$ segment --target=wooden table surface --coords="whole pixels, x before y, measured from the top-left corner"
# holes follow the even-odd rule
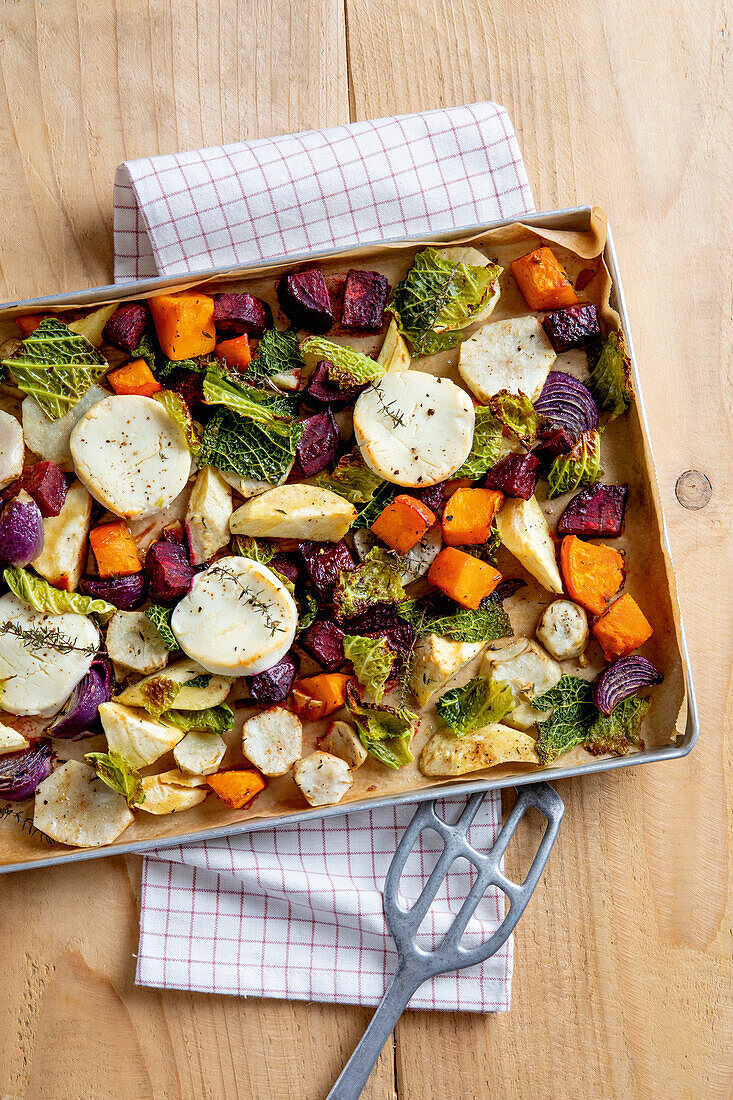
[[[504,104],[513,118],[539,209],[594,201],[609,212],[620,257],[700,702],[702,733],[696,751],[683,761],[563,782],[566,819],[549,866],[517,934],[512,1011],[499,1016],[406,1013],[364,1093],[367,1100],[619,1098],[720,1098],[733,1096],[733,998],[731,874],[731,528],[731,195],[730,34],[723,3],[620,0],[388,0],[2,0],[0,120],[0,295],[7,300],[112,281],[112,179],[122,159],[490,98]],[[325,1095],[369,1018],[369,1010],[148,990],[133,986],[141,859],[132,856],[21,874],[0,879],[0,1098],[317,1100]],[[709,477],[713,496],[702,510],[685,510],[675,499],[675,482],[690,467]],[[511,853],[510,870],[531,850],[531,825]]]

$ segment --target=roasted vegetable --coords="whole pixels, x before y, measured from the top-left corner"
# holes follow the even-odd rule
[[[378,272],[350,269],[347,274],[343,293],[340,322],[345,329],[370,332],[380,332],[384,321],[384,310],[389,290],[389,284],[386,278]]]
[[[308,803],[313,807],[336,804],[341,801],[354,782],[348,764],[342,759],[319,749],[295,762],[293,769],[293,778]]]
[[[542,765],[551,763],[561,755],[578,745],[583,744],[598,713],[592,701],[592,686],[587,680],[574,676],[565,675],[551,690],[533,698],[532,705],[539,710],[553,708],[551,717],[537,723],[538,737],[535,748]]]
[[[304,561],[307,574],[320,599],[325,602],[330,601],[335,587],[341,573],[356,570],[357,564],[348,546],[342,539],[338,542],[326,544],[307,540],[299,543],[299,549]]]
[[[347,691],[347,704],[351,717],[364,748],[380,762],[393,769],[397,769],[413,759],[410,749],[410,742],[419,722],[417,715],[405,708],[394,708],[389,706],[364,703],[359,697],[353,684],[349,684]]]
[[[343,644],[345,633],[341,626],[329,619],[316,619],[298,640],[298,645],[317,661],[328,672],[336,671],[344,662],[345,658]]]
[[[600,464],[600,437],[598,431],[592,430],[581,435],[577,443],[569,453],[561,455],[555,458],[547,474],[548,486],[547,497],[551,499],[566,492],[573,491],[585,485],[595,484],[603,475],[603,470]]]
[[[644,744],[640,736],[641,723],[650,705],[650,700],[631,695],[615,706],[609,715],[600,714],[590,727],[584,747],[592,756],[610,753],[617,755],[627,755],[634,747],[643,748]]]
[[[142,302],[127,302],[120,305],[105,325],[102,334],[103,340],[132,355],[142,339],[149,315],[148,307]]]
[[[541,616],[536,629],[538,639],[549,653],[558,661],[573,659],[580,656],[586,649],[589,638],[588,622],[585,610],[577,604],[569,600],[562,599],[554,601],[546,607]]]
[[[511,262],[511,270],[530,310],[545,310],[577,304],[578,298],[562,266],[549,246],[543,246]]]
[[[248,337],[245,333],[227,340],[218,342],[215,346],[215,354],[231,368],[243,373],[247,371],[252,358],[251,350]]]
[[[368,503],[372,500],[377,489],[385,483],[368,468],[357,450],[341,456],[331,474],[325,474],[318,478],[318,485],[342,496],[356,506]]]
[[[266,670],[248,678],[250,697],[257,703],[268,706],[285,701],[290,693],[298,671],[298,659],[292,654],[288,652],[277,664]]]
[[[420,541],[427,531],[436,522],[436,516],[421,500],[406,494],[398,494],[386,507],[371,525],[371,531],[389,547],[400,554],[406,554]]]
[[[233,769],[209,776],[206,781],[216,795],[232,809],[242,809],[267,786],[266,781],[260,773],[254,769]]]
[[[105,524],[91,530],[89,534],[89,541],[100,577],[124,576],[141,572],[142,568],[135,543],[126,523],[122,521]]]
[[[499,602],[490,596],[482,600],[477,610],[458,609],[447,600],[435,599],[406,601],[398,606],[398,615],[412,626],[418,636],[433,634],[445,639],[457,642],[476,643],[508,637],[512,635],[512,627],[508,616]]]
[[[68,414],[107,369],[107,364],[104,358],[85,337],[74,332],[64,323],[54,318],[45,318],[33,333],[24,339],[22,348],[16,355],[0,364],[9,370],[19,388],[33,398],[49,420],[57,420]],[[24,431],[29,442],[24,419]],[[53,454],[40,456],[54,458]]]
[[[631,403],[633,396],[631,381],[631,366],[622,333],[612,332],[601,347],[593,347],[588,350],[588,363],[590,372],[588,386],[599,408],[612,419],[624,413]]]
[[[539,721],[549,717],[549,711],[535,708],[534,697],[540,695],[556,686],[562,675],[562,667],[537,642],[525,637],[518,637],[497,649],[487,649],[480,668],[480,674],[501,682],[509,688],[513,697],[513,705],[504,720],[507,725],[524,730],[530,729]]]
[[[356,508],[340,496],[318,486],[302,482],[280,485],[250,499],[235,511],[229,523],[232,533],[260,537],[336,542],[342,539],[356,518]]]
[[[625,525],[625,512],[628,493],[628,484],[601,484],[597,483],[584,489],[571,500],[560,517],[557,527],[557,535],[572,535],[588,538],[617,538],[623,533]]]
[[[50,775],[53,769],[55,754],[49,741],[45,740],[37,740],[29,748],[16,752],[8,753],[0,756],[0,798],[9,801],[21,801],[30,798],[40,783]]]
[[[631,595],[624,594],[610,606],[593,625],[592,630],[603,651],[606,660],[612,661],[619,657],[627,656],[649,639],[654,630]]]
[[[442,531],[444,541],[448,547],[484,544],[490,536],[493,523],[496,515],[505,500],[502,492],[487,488],[472,488],[464,487],[456,490],[450,497],[444,509],[442,519]]]
[[[572,375],[559,371],[550,371],[539,398],[534,402],[535,410],[544,417],[552,429],[559,430],[564,429],[575,444],[583,434],[598,427],[598,411],[594,400],[588,388]]]
[[[473,556],[453,547],[446,547],[435,559],[428,572],[428,580],[441,591],[465,608],[476,610],[484,599],[493,591],[501,579],[501,574],[490,565]]]
[[[98,777],[111,789],[124,797],[129,806],[142,805],[145,799],[141,777],[139,771],[135,768],[120,754],[112,750],[107,753],[95,752],[85,754],[84,758],[94,769]]]
[[[376,360],[352,347],[316,336],[306,339],[301,346],[301,352],[307,364],[326,363],[328,381],[345,390],[379,380],[385,372],[383,366]]]
[[[508,499],[498,514],[496,523],[504,545],[542,586],[554,593],[561,594],[563,590],[562,582],[557,565],[555,546],[545,516],[535,496],[531,496],[528,500],[518,498]]]
[[[502,425],[498,422],[489,408],[478,406],[475,410],[475,425],[471,450],[467,459],[455,474],[455,479],[467,478],[473,480],[488,472],[497,461],[501,452],[502,434]]]
[[[538,761],[534,740],[527,734],[498,723],[493,723],[457,739],[449,730],[438,730],[429,740],[423,750],[420,759],[420,770],[426,776],[457,776],[507,763],[536,765]]]
[[[359,683],[376,703],[380,703],[384,695],[385,687],[390,680],[397,653],[386,636],[370,637],[346,634],[343,643],[345,656],[352,664]]]
[[[198,568],[190,564],[187,548],[183,544],[162,539],[150,546],[146,555],[144,568],[149,598],[156,603],[171,604],[178,602],[190,589]]]
[[[501,681],[477,676],[463,686],[449,690],[436,703],[436,711],[456,736],[460,737],[475,730],[501,721],[515,706],[513,694],[510,688]]]
[[[296,460],[305,477],[312,477],[327,468],[336,456],[340,439],[338,427],[332,411],[328,408],[311,416],[302,421],[303,431],[296,447]]]
[[[363,562],[353,570],[340,573],[333,591],[333,600],[337,619],[341,622],[358,615],[374,604],[389,603],[398,603],[406,597],[400,578],[400,568],[398,563],[389,552],[380,548],[374,548],[367,555]]]
[[[328,291],[323,273],[320,269],[310,269],[305,271],[283,275],[277,286],[277,294],[280,305],[283,311],[295,327],[305,329],[315,333],[324,333],[332,326],[334,319]]]
[[[534,493],[539,477],[541,464],[539,458],[533,453],[525,454],[510,454],[500,461],[488,472],[484,481],[484,485],[487,489],[496,490],[506,496],[528,500]]]
[[[545,424],[544,418],[536,411],[532,402],[529,397],[522,393],[514,394],[505,390],[495,393],[490,399],[490,410],[497,421],[523,444],[528,446],[535,440]]]
[[[75,740],[93,735],[101,731],[98,714],[98,709],[100,705],[112,699],[114,679],[110,663],[106,658],[96,657],[90,669],[73,691],[62,713],[53,722],[49,728],[48,733],[55,738]]]
[[[314,372],[305,387],[303,393],[303,398],[306,403],[316,408],[330,408],[336,410],[352,405],[365,387],[361,384],[342,386],[333,381],[331,375],[334,365],[330,360],[324,359],[318,363]]]
[[[103,600],[122,610],[132,610],[140,606],[146,598],[144,575],[142,571],[124,576],[101,577],[91,576],[81,577],[80,586],[81,592],[95,600]]]
[[[108,372],[107,381],[116,394],[151,396],[162,389],[162,385],[153,374],[145,359],[139,358]]]
[[[600,336],[600,326],[596,306],[591,303],[581,303],[550,312],[545,316],[542,324],[555,350],[558,355],[574,348],[584,348]]]
[[[353,681],[353,676],[340,673],[323,673],[317,675],[300,679],[295,682],[292,692],[292,706],[295,713],[308,720],[318,720],[331,714],[345,705],[347,685]]]
[[[42,516],[39,507],[26,491],[21,490],[18,495],[8,502],[0,513],[0,566],[16,566],[23,567],[38,558],[44,548],[44,529]]]
[[[663,682],[663,676],[648,659],[638,654],[633,654],[616,660],[599,674],[593,684],[593,699],[601,714],[608,716],[618,705],[644,687]]]
[[[222,293],[214,295],[214,323],[218,331],[229,333],[244,334],[248,336],[258,338],[263,336],[266,330],[272,326],[272,312],[268,304],[260,299],[245,293]]]
[[[563,578],[568,592],[573,600],[596,615],[601,615],[606,609],[610,601],[623,585],[625,577],[625,564],[622,555],[612,548],[604,545],[587,543],[572,535],[563,537],[560,556]]]
[[[9,499],[17,495],[22,488],[36,502],[43,518],[56,517],[60,512],[66,499],[67,485],[63,474],[55,463],[48,461],[41,461],[22,470],[18,479],[9,486],[3,496]]]
[[[214,302],[212,298],[193,290],[164,294],[148,299],[148,303],[162,350],[169,360],[177,362],[212,353],[216,343],[216,334],[214,322]]]

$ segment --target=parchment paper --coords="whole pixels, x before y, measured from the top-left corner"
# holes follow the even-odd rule
[[[643,651],[665,675],[664,683],[651,689],[652,705],[644,721],[643,736],[647,747],[661,746],[683,733],[686,708],[683,667],[679,641],[679,616],[672,567],[663,545],[659,496],[650,455],[646,448],[636,405],[612,423],[601,436],[604,481],[629,483],[625,534],[612,544],[626,554],[628,573],[624,590],[634,595],[655,629]],[[501,299],[488,322],[528,312],[509,270],[509,262],[544,241],[550,242],[573,281],[583,268],[595,273],[582,296],[597,304],[607,330],[620,328],[611,279],[603,258],[607,218],[595,207],[588,231],[543,230],[518,224],[450,241],[478,246],[503,267]],[[290,776],[272,780],[248,810],[232,811],[213,794],[193,810],[160,818],[139,811],[134,824],[119,838],[118,844],[181,837],[247,820],[267,820],[309,809]],[[490,783],[521,772],[543,770],[529,766],[503,766],[449,780],[426,779],[418,769],[420,751],[438,724],[428,706],[412,743],[415,762],[394,772],[370,758],[354,775],[354,786],[342,805],[480,778]],[[348,267],[362,265],[382,272],[394,286],[405,274],[421,244],[355,248],[338,260],[321,264],[336,306]],[[31,801],[13,805],[11,815],[0,819],[0,865],[42,859],[71,850],[31,834],[25,820],[33,817]],[[522,577],[528,585],[505,603],[515,634],[532,636],[541,610],[553,600],[503,547],[496,564],[504,577]],[[278,275],[292,265],[280,263],[259,271],[256,279],[222,275],[203,284],[213,289],[244,289],[270,302],[279,327],[289,323],[278,309],[275,288]],[[245,699],[246,690],[240,680],[233,693],[237,727],[227,736],[228,748],[223,767],[242,765],[239,729],[252,712]],[[460,380],[456,369],[459,347],[414,363],[415,368]],[[594,640],[585,653],[591,663],[582,669],[576,661],[564,662],[562,670],[592,679],[605,664]],[[586,353],[575,351],[560,355],[552,368],[587,377]],[[103,736],[80,743],[56,742],[61,760],[104,748]],[[184,511],[189,488],[163,518],[140,522],[149,543],[178,510]],[[328,335],[375,354],[384,336],[353,338],[335,328]],[[542,483],[537,493],[551,526],[569,501],[569,493],[547,503]],[[581,771],[596,761],[579,747],[561,758],[556,764]],[[304,755],[314,747],[332,719],[305,724]],[[16,338],[15,309],[0,312],[0,338]],[[481,655],[450,684],[455,687],[476,675]],[[153,774],[175,766],[170,754],[146,771]],[[316,671],[318,667],[303,654],[300,675]],[[16,407],[12,392],[6,389],[1,405],[8,408]],[[26,720],[9,718],[10,724],[22,729]],[[490,643],[496,649],[507,642]]]

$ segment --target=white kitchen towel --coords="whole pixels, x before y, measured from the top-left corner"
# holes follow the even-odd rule
[[[321,249],[474,225],[532,211],[532,196],[510,120],[504,108],[488,102],[129,162],[117,168],[114,198],[115,277],[119,281],[158,275],[185,274]],[[383,919],[381,890],[389,863],[415,806],[403,805],[339,816],[192,845],[158,850],[144,859],[137,982],[147,985],[212,992],[363,1004],[377,1004],[397,959]],[[509,1008],[512,966],[512,940],[483,965],[429,981],[412,997],[411,1008],[500,1012]],[[421,930],[425,946],[438,944],[471,887],[472,869],[455,863]],[[401,889],[406,900],[417,897],[440,853],[436,835],[424,832],[402,878]],[[469,836],[478,849],[491,848],[500,824],[500,797],[488,796]],[[495,889],[486,895],[466,934],[472,938],[490,936],[503,916],[503,896]],[[455,817],[463,800],[448,799],[442,805]]]

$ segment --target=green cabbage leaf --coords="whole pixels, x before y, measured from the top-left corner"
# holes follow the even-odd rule
[[[107,622],[118,609],[106,600],[92,598],[76,592],[69,592],[55,588],[44,579],[19,567],[11,566],[4,570],[3,577],[8,587],[21,602],[25,603],[35,610],[43,613],[58,614],[72,612],[88,616],[94,614],[103,622]]]
[[[368,468],[357,451],[351,451],[340,458],[331,474],[325,474],[317,477],[317,485],[336,493],[355,505],[366,504],[374,498],[375,493],[385,482]]]
[[[594,756],[609,753],[617,755],[627,755],[634,747],[644,747],[640,735],[640,728],[645,715],[650,705],[650,700],[636,696],[630,696],[614,707],[608,717],[600,713],[591,726],[583,748]]]
[[[328,374],[329,381],[342,388],[367,384],[378,380],[385,374],[385,367],[370,357],[349,346],[342,345],[321,337],[314,336],[305,340],[301,346],[301,352],[308,362],[316,363],[325,360],[329,361]]]
[[[550,718],[537,723],[538,737],[535,748],[541,764],[549,764],[572,748],[585,742],[591,727],[598,715],[592,696],[592,685],[588,680],[565,674],[556,685],[548,691],[533,697],[531,706],[539,711],[554,708]]]
[[[168,414],[178,425],[184,433],[189,451],[195,457],[199,457],[201,450],[201,440],[193,420],[188,406],[180,395],[174,391],[164,389],[154,394],[154,399],[160,403]]]
[[[140,773],[120,754],[114,751],[110,751],[106,753],[94,752],[85,754],[84,758],[93,768],[100,779],[110,788],[124,797],[128,806],[141,805],[145,800]]]
[[[106,373],[108,365],[101,353],[82,335],[73,332],[67,325],[55,318],[44,318],[36,330],[24,339],[22,348],[16,356],[2,361],[1,365],[9,370],[19,388],[34,399],[49,419],[54,420],[62,417],[74,407],[92,385]]]
[[[589,430],[583,434],[571,451],[554,459],[547,475],[548,485],[547,498],[551,499],[564,493],[574,491],[582,487],[594,484],[602,478],[603,472],[600,462],[600,436],[597,430]]]
[[[451,729],[459,737],[493,723],[498,723],[516,706],[511,688],[503,681],[480,677],[476,677],[462,687],[452,689],[445,693],[437,702],[436,709],[441,718]]]
[[[344,654],[347,660],[352,662],[358,681],[369,695],[376,703],[380,703],[383,697],[385,686],[390,676],[397,653],[385,637],[377,638],[370,638],[354,635],[345,635],[343,642]]]
[[[347,688],[347,706],[361,741],[365,749],[378,760],[390,768],[397,769],[413,760],[410,750],[410,743],[418,722],[418,717],[408,709],[365,703],[360,699],[353,685],[349,684]]]
[[[523,393],[513,394],[508,391],[500,391],[491,398],[489,404],[490,409],[497,421],[511,432],[521,443],[528,445],[535,441],[544,423],[545,419],[541,414],[537,413],[531,400]]]
[[[386,603],[396,604],[405,599],[405,593],[400,577],[400,565],[386,549],[376,547],[369,551],[361,565],[352,571],[342,570],[335,585],[333,599],[336,616],[340,622],[358,615],[375,604]]]
[[[487,473],[498,461],[501,449],[502,432],[502,425],[495,417],[490,408],[480,406],[475,409],[475,427],[471,450],[465,462],[453,476],[455,478],[465,478],[476,479]]]
[[[612,332],[600,347],[588,351],[589,376],[588,386],[600,410],[608,414],[611,420],[623,414],[629,407],[633,398],[633,391],[631,383],[631,366],[622,333]]]
[[[496,640],[511,636],[513,632],[510,620],[500,601],[485,597],[476,610],[457,608],[454,602],[439,596],[433,596],[426,599],[408,600],[397,606],[398,615],[411,625],[418,636],[425,636],[432,633],[453,641],[473,643]]]
[[[161,605],[152,604],[145,611],[145,615],[153,624],[157,629],[166,648],[170,651],[178,651],[180,648],[171,628],[171,624],[172,609]]]
[[[160,720],[165,723],[172,725],[186,732],[193,730],[204,730],[222,734],[230,731],[234,724],[234,712],[227,704],[222,703],[216,706],[197,711],[189,711],[170,709],[161,713]]]

